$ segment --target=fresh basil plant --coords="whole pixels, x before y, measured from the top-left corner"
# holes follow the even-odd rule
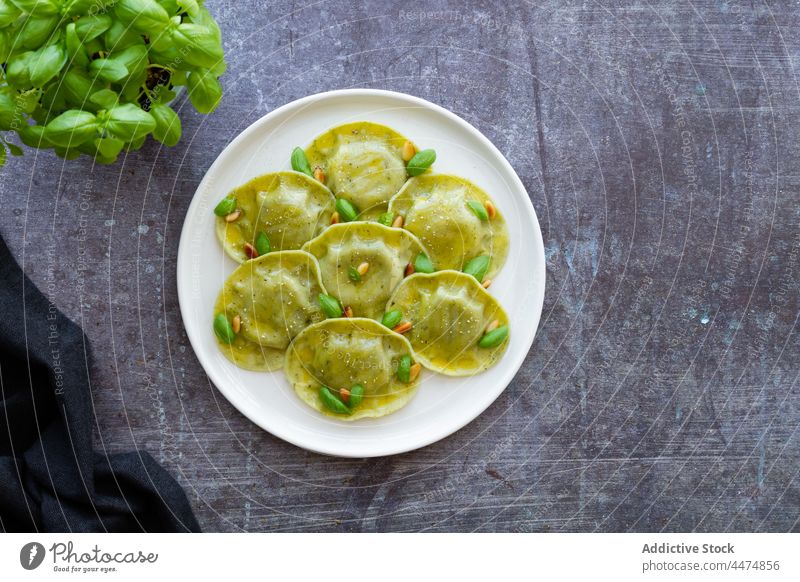
[[[204,115],[214,110],[223,95],[218,78],[226,71],[220,29],[201,0],[0,0],[0,167],[9,153],[22,156],[22,149],[7,138],[15,132],[23,144],[36,148],[52,148],[61,158],[72,159],[84,153],[103,163],[113,163],[121,152],[140,148],[148,135],[167,146],[174,146],[181,138],[181,121],[170,105],[178,87],[185,86],[192,105]]]

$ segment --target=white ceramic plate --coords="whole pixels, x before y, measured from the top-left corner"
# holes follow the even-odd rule
[[[181,312],[190,342],[203,368],[222,394],[251,421],[278,437],[311,451],[346,457],[371,457],[395,454],[423,447],[454,433],[482,413],[510,383],[530,349],[541,314],[545,284],[545,266],[543,244],[537,218],[524,187],[509,163],[487,138],[455,114],[422,99],[389,91],[354,89],[323,93],[294,101],[266,115],[242,132],[219,156],[201,182],[188,211],[180,239],[177,280]],[[307,146],[315,136],[331,127],[353,121],[371,121],[391,126],[423,147],[437,150],[434,172],[461,175],[489,192],[508,221],[510,248],[507,262],[490,289],[509,314],[512,330],[507,352],[495,368],[471,378],[449,378],[424,370],[421,385],[410,405],[384,418],[345,422],[325,417],[298,400],[282,372],[258,373],[238,369],[219,352],[211,326],[214,301],[226,278],[237,265],[225,255],[215,236],[214,205],[234,187],[260,174],[290,169],[290,152],[296,145]]]

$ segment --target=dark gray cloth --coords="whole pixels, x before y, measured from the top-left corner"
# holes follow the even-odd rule
[[[88,370],[91,359],[89,344],[81,329],[57,310],[22,273],[4,242],[0,239],[0,530],[54,532],[200,531],[182,487],[147,453],[139,451],[110,456],[99,454],[92,449],[93,410]]]

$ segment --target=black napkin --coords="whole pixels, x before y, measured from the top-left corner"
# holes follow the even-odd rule
[[[4,242],[0,239],[0,531],[34,531],[45,532],[200,531],[182,488],[148,453],[138,451],[110,456],[99,454],[92,449],[93,410],[88,372],[91,356],[87,339],[80,328],[57,310],[22,273]]]

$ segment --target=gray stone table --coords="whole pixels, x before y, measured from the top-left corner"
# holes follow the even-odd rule
[[[12,159],[0,174],[0,230],[25,270],[60,308],[83,326],[92,342],[97,446],[115,452],[142,446],[164,464],[184,486],[205,530],[332,531],[800,531],[800,335],[797,330],[800,259],[800,83],[800,14],[793,2],[768,0],[656,1],[435,2],[208,0],[221,25],[228,59],[224,103],[208,118],[182,106],[185,139],[170,151],[152,143],[111,167],[93,167],[89,159],[66,162],[40,152]],[[487,411],[463,430],[428,448],[390,458],[349,460],[321,457],[280,441],[245,419],[210,384],[188,344],[178,309],[175,274],[178,241],[187,207],[204,172],[227,143],[252,122],[276,107],[308,94],[344,87],[385,88],[424,97],[459,114],[488,136],[509,159],[527,188],[542,225],[547,261],[547,295],[536,341],[517,378]]]

